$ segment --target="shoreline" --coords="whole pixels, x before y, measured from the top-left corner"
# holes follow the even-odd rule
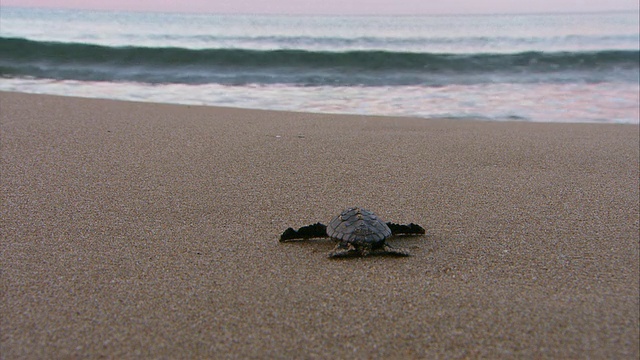
[[[408,358],[486,357],[637,358],[640,353],[639,195],[639,125],[510,122],[337,115],[134,102],[0,92],[2,223],[2,292],[0,346],[6,358],[79,357],[135,357]],[[374,257],[330,261],[326,255],[335,245],[329,240],[278,243],[278,236],[287,228],[328,221],[351,204],[368,208],[387,221],[420,224],[428,230],[426,236],[389,240],[411,251],[410,258]]]
[[[208,109],[221,111],[260,112],[276,115],[280,114],[293,116],[298,115],[303,118],[306,115],[310,117],[333,118],[366,118],[415,121],[465,123],[487,123],[510,124],[551,125],[557,125],[561,126],[566,125],[588,126],[592,125],[597,126],[627,126],[640,128],[640,124],[617,122],[612,122],[608,123],[589,121],[561,122],[554,122],[536,121],[516,118],[506,119],[494,119],[487,117],[475,116],[461,117],[425,117],[406,115],[364,114],[322,112],[252,108],[218,105],[196,104],[162,102],[158,102],[150,100],[133,100],[88,96],[64,95],[45,93],[36,93],[6,90],[0,90],[0,95],[20,95],[40,97],[46,97],[75,100],[83,100],[90,101],[145,105],[154,106],[154,105],[161,106]]]
[[[412,118],[431,120],[441,119],[507,122],[589,124],[617,124],[640,125],[637,98],[632,95],[638,92],[637,84],[624,89],[618,88],[615,94],[607,95],[622,101],[614,111],[595,87],[587,86],[587,92],[567,100],[565,94],[574,92],[569,84],[535,85],[528,89],[505,91],[501,86],[493,87],[468,86],[461,92],[440,99],[437,88],[425,88],[425,96],[431,100],[422,107],[423,98],[407,93],[411,87],[395,87],[391,90],[377,87],[364,88],[345,86],[332,88],[320,87],[303,88],[288,86],[278,88],[217,85],[213,84],[203,87],[192,85],[159,85],[164,87],[162,91],[157,91],[157,85],[150,86],[133,83],[90,83],[63,81],[40,85],[37,80],[19,80],[11,84],[12,79],[6,79],[7,86],[15,88],[40,88],[38,93],[22,92],[26,94],[77,97],[91,99],[189,106],[203,106],[265,111],[302,112],[331,115],[376,116]],[[510,106],[482,107],[488,98],[502,98]],[[218,99],[222,104],[207,104],[210,100],[210,93],[226,94]],[[554,98],[565,98],[572,106],[557,108]],[[476,102],[471,108],[457,102],[464,97]],[[393,101],[402,98],[406,99],[400,105]],[[588,104],[596,106],[599,110],[589,110]],[[110,98],[103,94],[120,94]],[[0,88],[0,93],[13,91]],[[521,97],[512,94],[524,91]]]

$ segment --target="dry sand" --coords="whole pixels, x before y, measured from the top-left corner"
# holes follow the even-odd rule
[[[1,146],[1,358],[276,358],[597,358],[638,359],[639,353],[639,130],[635,125],[543,124],[346,116],[167,105],[0,93]],[[427,228],[427,236],[397,239],[392,244],[410,248],[413,257],[376,257],[331,260],[325,257],[335,244],[329,240],[279,244],[278,235],[286,228],[327,220],[349,205],[362,205],[387,220],[419,223]]]

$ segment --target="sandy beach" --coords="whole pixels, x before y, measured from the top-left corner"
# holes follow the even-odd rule
[[[379,359],[494,358],[637,359],[640,354],[639,235],[639,129],[637,125],[508,123],[497,122],[330,115],[111,101],[1,92],[0,96],[1,186],[1,288],[0,357],[4,359],[71,358],[162,358]],[[280,244],[278,237],[287,228],[328,221],[351,204],[370,209],[387,221],[421,224],[428,230],[425,236],[389,240],[392,244],[410,249],[412,256],[405,258],[378,256],[337,260],[326,258],[335,244],[331,239]]]

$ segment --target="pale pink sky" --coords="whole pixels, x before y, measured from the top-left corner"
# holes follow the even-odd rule
[[[503,13],[557,12],[588,12],[612,10],[628,10],[637,11],[639,7],[638,0],[536,0],[532,1],[514,0],[18,0],[17,0],[2,0],[1,6],[53,7],[110,10],[203,12],[220,13],[273,13],[296,14],[454,14]]]

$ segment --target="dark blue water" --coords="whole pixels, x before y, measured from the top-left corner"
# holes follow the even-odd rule
[[[340,52],[280,49],[276,50],[232,49],[196,49],[169,47],[113,46],[73,43],[36,41],[17,38],[0,38],[0,77],[28,77],[46,79],[90,81],[129,81],[153,84],[211,84],[236,85],[259,84],[282,84],[302,86],[383,86],[414,85],[429,86],[466,85],[501,82],[516,83],[592,83],[614,81],[635,82],[640,62],[640,53],[636,50],[615,50],[548,52],[535,51],[503,54],[478,53],[464,54],[398,52],[375,50],[355,50]]]

